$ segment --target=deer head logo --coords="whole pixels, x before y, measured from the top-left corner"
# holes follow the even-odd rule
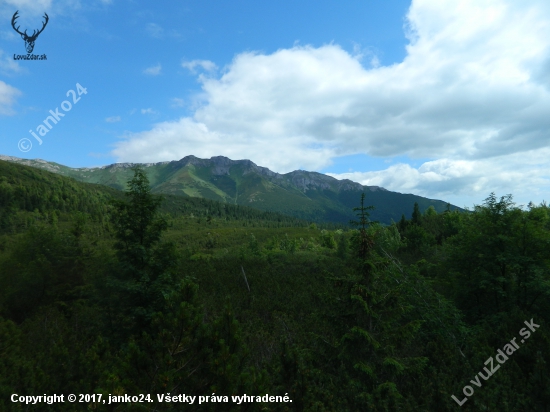
[[[18,11],[16,11],[13,16],[11,22],[12,26],[17,33],[21,35],[22,39],[25,41],[25,45],[26,49],[29,54],[33,52],[35,42],[40,33],[44,30],[49,20],[49,18],[47,14],[44,15],[45,21],[42,28],[39,30],[34,30],[32,35],[30,37],[27,33],[27,30],[24,32],[19,31],[19,26],[17,27],[15,26],[16,20],[19,16],[18,15]]]

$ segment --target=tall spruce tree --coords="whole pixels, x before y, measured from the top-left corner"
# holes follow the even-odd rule
[[[124,324],[137,332],[146,329],[150,322],[154,313],[161,310],[165,302],[165,297],[169,292],[172,285],[172,273],[178,260],[174,244],[161,241],[162,234],[168,227],[166,220],[160,216],[158,211],[163,198],[152,195],[150,189],[148,179],[143,169],[139,167],[133,167],[134,177],[128,181],[128,190],[125,194],[126,201],[113,201],[113,210],[111,218],[115,231],[116,242],[114,246],[118,261],[112,281],[113,285],[118,290],[117,298],[121,304],[118,308]]]
[[[408,226],[408,222],[406,219],[404,214],[402,214],[401,218],[397,225],[397,226],[399,230],[400,234],[404,234]]]
[[[417,202],[415,202],[414,205],[411,222],[412,220],[412,224],[419,225],[421,224],[422,214],[419,208],[419,206]]]
[[[334,373],[342,379],[340,396],[347,410],[378,410],[382,411],[399,410],[406,407],[408,402],[400,391],[401,383],[419,373],[425,364],[426,359],[418,356],[412,345],[422,322],[405,316],[412,310],[408,297],[409,291],[405,283],[398,280],[400,276],[390,261],[376,252],[375,243],[375,233],[369,229],[370,221],[368,211],[374,208],[364,204],[365,195],[361,194],[361,206],[353,209],[357,212],[358,220],[349,222],[360,229],[353,235],[351,271],[346,275],[335,280],[343,286],[333,303],[339,325],[341,336],[335,348],[337,362]]]
[[[239,324],[228,306],[208,323],[203,321],[203,309],[197,299],[198,286],[191,279],[176,272],[176,263],[179,257],[173,244],[161,241],[162,234],[167,228],[167,222],[157,213],[162,199],[151,194],[147,177],[142,168],[136,166],[133,177],[128,183],[127,202],[114,202],[113,221],[117,241],[115,245],[118,262],[114,279],[115,295],[120,301],[118,319],[123,327],[118,334],[121,343],[112,378],[128,392],[141,393],[201,394],[214,392],[225,395],[256,392],[261,390],[256,386],[261,380],[261,372],[255,373],[243,367],[247,349],[243,346]],[[158,410],[179,410],[178,404],[162,404]],[[203,410],[221,410],[218,404],[206,405]]]

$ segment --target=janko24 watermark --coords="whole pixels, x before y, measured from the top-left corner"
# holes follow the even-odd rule
[[[45,28],[48,23],[49,19],[48,15],[44,12],[44,18],[45,20],[41,29],[37,30],[33,30],[32,36],[27,34],[27,28],[24,32],[20,31],[20,26],[16,26],[16,21],[18,17],[18,11],[16,11],[13,16],[11,22],[13,28],[21,37],[24,40],[27,53],[26,55],[18,55],[14,54],[14,60],[47,60],[46,54],[38,55],[32,54],[35,45],[35,41]]]
[[[42,124],[39,124],[36,128],[36,134],[32,129],[28,131],[39,143],[40,146],[43,142],[41,138],[37,136],[37,132],[42,137],[43,137],[64,117],[66,112],[69,112],[72,108],[81,98],[80,96],[87,93],[87,89],[83,87],[78,83],[76,85],[76,92],[73,90],[69,90],[66,94],[67,98],[72,94],[72,103],[68,100],[64,100],[60,105],[60,106],[64,113],[60,112],[58,107],[56,107],[55,111],[51,110],[49,111],[50,115],[44,120]],[[27,138],[23,138],[18,143],[19,150],[26,153],[32,149],[32,142]]]
[[[487,381],[500,367],[503,364],[509,359],[508,356],[513,354],[520,346],[515,342],[517,338],[515,337],[507,344],[502,349],[498,349],[495,358],[498,363],[495,368],[493,357],[490,357],[483,363],[487,366],[490,362],[490,371],[484,366],[485,376],[481,370],[475,377],[475,379],[469,382],[478,387],[482,387],[482,381],[480,381],[480,377]],[[529,321],[524,322],[527,328],[522,328],[519,333],[522,336],[521,343],[523,343],[531,336],[531,332],[534,332],[541,326],[534,323],[533,318]],[[451,397],[460,407],[474,394],[474,390],[472,386],[467,385],[462,389],[465,396],[460,402],[453,394]]]

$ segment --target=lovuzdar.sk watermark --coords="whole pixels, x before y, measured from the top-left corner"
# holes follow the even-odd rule
[[[27,53],[26,55],[22,55],[14,54],[14,60],[47,60],[47,55],[45,54],[37,55],[32,53],[35,46],[35,42],[39,36],[45,28],[48,23],[49,19],[47,13],[44,13],[44,18],[45,20],[41,29],[33,30],[32,36],[27,33],[27,28],[24,32],[20,31],[20,26],[16,26],[16,21],[18,17],[18,11],[16,11],[13,16],[11,22],[13,28],[21,37],[24,40]]]
[[[474,380],[469,380],[474,386],[481,387],[483,382],[478,378],[481,377],[485,382],[500,368],[501,364],[504,364],[514,352],[521,347],[516,342],[517,337],[513,337],[502,349],[497,350],[498,353],[495,357],[498,363],[495,367],[494,358],[490,357],[483,363],[487,366],[490,362],[490,370],[484,367],[485,374],[481,371],[475,376]],[[524,323],[528,328],[522,328],[519,333],[524,338],[520,340],[523,344],[540,325],[534,323],[533,318],[529,321],[525,321]],[[474,393],[474,387],[467,385],[462,389],[465,396],[461,401],[454,395],[451,396],[454,401],[461,407]]]
[[[14,60],[47,60],[47,56],[46,54],[38,55],[32,54],[22,55],[18,55],[14,54]]]

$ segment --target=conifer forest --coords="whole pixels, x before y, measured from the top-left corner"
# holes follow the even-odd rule
[[[146,172],[136,166],[125,191],[82,182],[34,168],[0,161],[0,411],[314,411],[440,411],[550,412],[550,210],[546,204],[515,205],[513,196],[488,193],[483,203],[469,210],[412,209],[390,225],[372,221],[368,192],[357,198],[350,224],[312,222],[276,213],[204,199],[152,194]],[[63,396],[63,402],[47,403],[52,395]],[[43,396],[35,403],[29,396]]]

